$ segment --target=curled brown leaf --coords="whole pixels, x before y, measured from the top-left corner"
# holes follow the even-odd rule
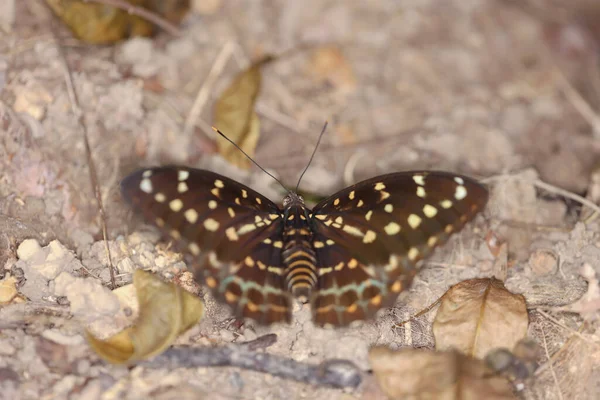
[[[141,270],[135,270],[133,281],[137,295],[139,306],[139,317],[134,325],[105,340],[98,339],[87,332],[87,337],[91,346],[101,357],[110,362],[118,364],[129,363],[152,357],[164,351],[174,342],[177,337],[199,321],[203,315],[204,307],[200,299],[177,286],[173,284],[163,282],[152,274]]]

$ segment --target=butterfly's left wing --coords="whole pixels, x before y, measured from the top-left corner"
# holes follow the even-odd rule
[[[212,291],[216,298],[230,305],[235,315],[251,318],[266,324],[281,321],[289,321],[291,316],[291,296],[285,289],[282,274],[284,267],[281,255],[282,231],[281,210],[273,202],[247,186],[214,172],[183,167],[157,167],[138,171],[125,178],[121,184],[122,193],[125,199],[150,222],[157,226],[174,240],[180,248],[191,255],[191,269],[197,280],[206,284]]]
[[[452,233],[457,232],[487,204],[488,192],[482,185],[467,177],[444,172],[426,171],[411,171],[380,176],[362,182],[344,189],[318,204],[313,210],[311,221],[315,234],[313,244],[316,254],[319,277],[311,299],[314,319],[317,324],[345,325],[353,321],[371,317],[379,308],[392,305],[399,293],[409,285],[417,270],[417,262],[427,257],[435,247],[444,243]]]

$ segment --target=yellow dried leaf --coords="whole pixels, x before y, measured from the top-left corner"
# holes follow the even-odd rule
[[[260,126],[258,117],[254,110],[256,100],[260,90],[261,80],[261,67],[274,59],[268,56],[253,64],[247,69],[239,74],[221,95],[215,104],[214,119],[213,125],[234,142],[250,156],[254,155],[259,136]],[[218,152],[232,164],[245,169],[250,168],[250,161],[230,143],[220,136],[217,140]]]
[[[130,363],[156,355],[167,349],[179,335],[195,324],[201,319],[204,309],[203,304],[199,298],[173,284],[163,282],[152,274],[141,270],[135,270],[133,281],[137,294],[139,306],[139,317],[134,325],[105,340],[97,339],[87,331],[87,338],[92,348],[104,359],[113,363]]]
[[[127,11],[103,4],[86,2],[79,0],[45,0],[53,11],[72,31],[77,38],[89,43],[102,44],[113,43],[131,37],[153,35],[154,27],[152,23],[136,15],[128,13]],[[189,9],[189,0],[171,0],[167,1],[145,0],[126,0],[132,5],[145,8],[172,22],[176,23],[180,21]]]
[[[17,280],[13,277],[7,275],[4,279],[0,280],[0,305],[10,304],[18,295],[18,291],[16,287]]]
[[[481,360],[473,359],[455,351],[441,352],[435,352],[426,350],[404,349],[394,351],[384,347],[375,347],[370,350],[369,355],[370,364],[380,388],[391,399],[409,399],[418,400],[422,399],[451,400],[457,399],[466,400],[484,399],[493,400],[502,400],[515,399],[511,386],[505,378],[493,375]]]
[[[512,349],[518,341],[526,336],[528,325],[528,316],[524,296],[510,293],[504,286],[502,282],[494,278],[487,279],[475,279],[464,281],[450,288],[443,297],[433,324],[433,333],[435,338],[437,350],[457,349],[467,355],[477,358],[483,358],[493,348],[501,347]]]

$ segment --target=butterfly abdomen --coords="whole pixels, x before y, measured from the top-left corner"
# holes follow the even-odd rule
[[[283,261],[285,265],[285,282],[287,289],[297,298],[305,302],[310,298],[311,291],[315,287],[317,280],[316,255],[312,247],[313,234],[308,224],[305,207],[301,206],[297,206],[288,208],[284,215],[284,229],[283,234],[284,238]]]

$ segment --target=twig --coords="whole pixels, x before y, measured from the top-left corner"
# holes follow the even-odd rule
[[[151,360],[142,364],[145,368],[192,368],[218,366],[231,366],[266,373],[286,379],[290,379],[315,385],[343,388],[347,387],[356,388],[362,381],[361,373],[357,366],[346,360],[329,360],[317,365],[303,363],[290,359],[265,353],[258,353],[240,346],[225,346],[227,347],[185,348],[172,348]]]
[[[558,391],[558,395],[559,399],[563,400],[563,397],[555,371],[552,364],[552,360],[549,354],[547,345],[546,336],[542,325],[540,325],[540,327],[542,331],[542,335],[544,346],[545,354],[547,358],[549,366],[550,371],[554,381],[556,387]]]
[[[600,137],[600,117],[590,105],[572,85],[561,70],[557,66],[555,69],[555,73],[562,87],[562,91],[573,106],[592,128],[596,137]]]
[[[576,336],[587,343],[595,346],[600,348],[600,345],[589,338],[586,337],[578,331],[568,327],[541,309],[538,308],[534,310],[553,323],[557,326],[563,329]]]
[[[509,175],[503,174],[501,175],[493,176],[482,180],[482,182],[487,183],[497,181],[508,178],[514,179],[518,179],[528,181],[538,188],[548,191],[548,192],[557,194],[566,198],[568,198],[588,207],[594,211],[600,214],[600,207],[588,199],[576,194],[547,183],[542,181],[538,179],[532,180],[515,175]]]
[[[251,351],[255,351],[259,349],[264,349],[271,346],[277,342],[277,334],[267,334],[250,341],[239,343],[238,346],[245,348]]]
[[[138,16],[154,24],[173,36],[182,36],[181,30],[176,26],[159,15],[145,8],[141,7],[135,6],[125,1],[119,0],[84,0],[84,2],[93,3],[105,4],[125,11],[129,14]]]
[[[188,140],[197,121],[208,99],[213,86],[221,72],[233,53],[235,46],[233,42],[230,41],[225,44],[215,60],[203,84],[199,90],[193,105],[192,106],[185,121],[183,132],[183,137]]]
[[[89,141],[87,127],[83,119],[83,113],[80,106],[71,71],[69,67],[66,55],[63,48],[57,41],[57,48],[63,63],[63,69],[66,86],[70,102],[72,112],[76,116],[77,121],[81,128],[85,149],[86,158],[88,166],[92,188],[95,196],[100,218],[101,228],[107,256],[112,288],[116,288],[115,274],[110,249],[108,244],[109,236],[107,228],[106,215],[103,205],[101,190],[98,183],[97,174],[91,151],[91,147]]]

